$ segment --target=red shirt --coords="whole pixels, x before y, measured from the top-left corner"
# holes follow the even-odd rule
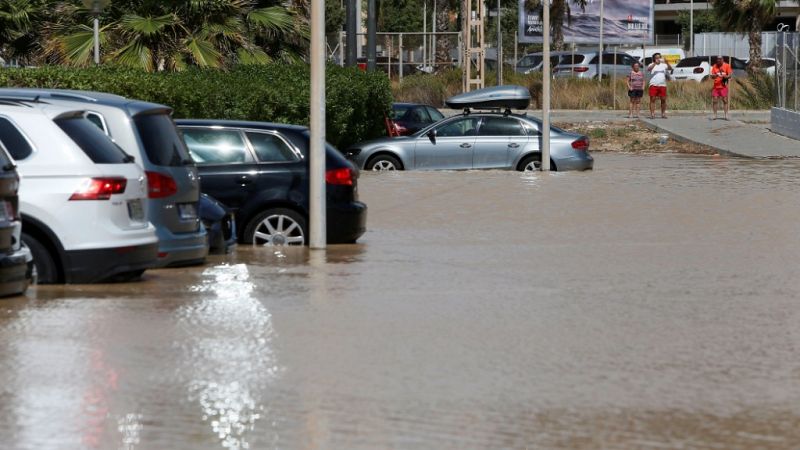
[[[714,82],[714,89],[720,89],[724,87],[722,75],[732,75],[732,70],[730,65],[724,62],[720,68],[717,64],[712,65],[711,70],[711,75],[717,74],[721,76],[713,78]]]

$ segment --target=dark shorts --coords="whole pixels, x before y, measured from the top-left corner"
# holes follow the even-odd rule
[[[635,89],[633,90],[629,90],[628,92],[628,96],[633,99],[634,98],[642,98],[644,93],[643,89]]]

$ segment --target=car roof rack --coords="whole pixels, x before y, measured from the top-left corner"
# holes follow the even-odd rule
[[[510,115],[512,109],[526,110],[530,104],[530,93],[526,87],[515,85],[506,85],[486,88],[464,93],[451,97],[445,101],[446,105],[454,109],[462,109],[465,115],[469,114],[473,110],[486,110],[496,112],[502,111],[505,115]]]
[[[46,102],[42,102],[39,95],[32,97],[6,96],[0,95],[0,103],[9,106],[21,106],[32,107],[29,103],[35,103],[46,104]]]

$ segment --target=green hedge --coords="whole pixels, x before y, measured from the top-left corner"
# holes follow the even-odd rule
[[[175,109],[175,118],[209,118],[263,121],[309,125],[310,70],[306,65],[274,64],[262,66],[239,66],[228,71],[212,69],[192,69],[180,72],[154,73],[119,67],[106,67],[79,69],[52,66],[33,69],[0,69],[0,86],[13,87],[40,87],[91,90],[118,94],[126,97],[166,104]],[[327,141],[341,149],[360,141],[380,136],[385,132],[383,116],[391,107],[392,97],[390,84],[385,74],[365,72],[329,65],[326,76],[326,115]]]

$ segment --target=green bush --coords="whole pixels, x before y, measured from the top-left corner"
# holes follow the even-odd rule
[[[239,66],[227,71],[211,69],[192,69],[180,72],[164,73],[148,73],[140,70],[108,66],[83,69],[50,66],[33,69],[0,69],[0,87],[35,87],[89,90],[119,94],[126,97],[169,105],[174,109],[176,118],[206,118],[263,121],[309,125],[310,75],[308,65],[275,64],[263,66]],[[369,73],[329,65],[326,75],[326,118],[327,140],[341,150],[356,142],[381,136],[385,130],[383,116],[391,108],[392,96],[389,80],[382,73]]]

